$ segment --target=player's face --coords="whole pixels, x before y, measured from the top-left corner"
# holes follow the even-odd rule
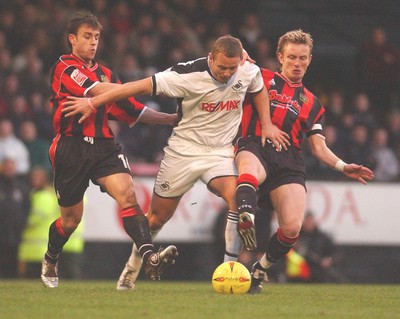
[[[89,65],[91,65],[92,61],[94,58],[98,47],[100,35],[100,30],[84,25],[82,25],[78,30],[77,35],[71,34],[69,36],[69,40],[72,46],[72,53],[79,58]]]
[[[282,75],[286,78],[293,83],[297,83],[301,82],[304,76],[311,61],[312,57],[310,53],[310,46],[303,44],[299,44],[289,43],[284,47],[283,52],[278,54],[278,59],[282,66]]]
[[[209,63],[212,74],[219,82],[223,83],[227,83],[230,79],[236,72],[238,68],[241,61],[240,57],[236,57],[232,58],[227,57],[222,53],[217,53],[214,59],[210,53],[209,58]]]

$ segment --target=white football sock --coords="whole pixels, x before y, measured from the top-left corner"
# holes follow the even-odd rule
[[[229,211],[227,218],[226,226],[225,231],[225,249],[224,262],[229,261],[237,261],[240,253],[242,249],[243,245],[237,230],[238,217],[238,213],[236,212]]]

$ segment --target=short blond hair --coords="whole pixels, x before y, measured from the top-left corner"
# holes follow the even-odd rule
[[[313,40],[310,34],[305,32],[300,29],[289,31],[282,35],[279,39],[276,53],[277,57],[281,52],[283,55],[283,51],[286,45],[290,43],[299,44],[304,44],[309,46],[310,48],[310,54],[312,53],[313,47]]]

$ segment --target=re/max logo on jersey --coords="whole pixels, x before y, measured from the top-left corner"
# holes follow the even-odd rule
[[[203,102],[201,105],[201,109],[204,111],[208,112],[225,111],[231,111],[239,108],[241,101],[242,100],[231,100],[227,101],[222,101],[215,103],[209,103]]]

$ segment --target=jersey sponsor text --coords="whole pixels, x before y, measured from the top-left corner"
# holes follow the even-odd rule
[[[231,111],[239,108],[240,106],[241,100],[230,100],[226,102],[222,101],[215,103],[211,103],[203,102],[202,105],[201,109],[208,112],[225,111]]]

